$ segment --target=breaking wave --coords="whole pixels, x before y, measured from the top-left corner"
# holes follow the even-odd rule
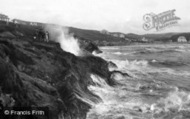
[[[165,95],[158,93],[160,89],[161,90],[163,91],[168,88],[166,84],[162,83],[153,84],[141,85],[136,81],[132,83],[134,81],[127,81],[124,83],[130,83],[130,85],[112,87],[108,86],[104,80],[104,79],[94,75],[91,76],[94,82],[98,84],[99,85],[92,86],[88,86],[89,90],[93,92],[100,97],[101,97],[102,101],[92,107],[87,116],[87,119],[121,119],[119,118],[126,119],[136,118],[143,119],[153,119],[151,118],[158,119],[165,119],[166,117],[170,117],[168,119],[180,116],[181,118],[182,119],[186,117],[190,118],[190,115],[187,115],[187,113],[190,113],[190,93],[181,90],[181,92],[178,88],[174,87],[170,87],[170,90],[167,91]],[[145,93],[146,95],[148,97],[145,97]],[[144,95],[144,100],[143,98]]]
[[[190,80],[189,82],[190,77],[189,62],[190,54],[188,54],[190,47],[184,46],[169,46],[167,47],[163,46],[151,47],[151,46],[143,48],[138,46],[134,51],[131,50],[128,52],[124,50],[120,52],[120,49],[111,52],[107,49],[104,53],[99,56],[104,58],[112,63],[109,68],[112,73],[111,78],[119,84],[113,86],[109,86],[104,79],[96,75],[90,75],[96,85],[90,85],[88,88],[90,91],[99,96],[102,100],[100,103],[93,105],[87,115],[87,119],[190,119]],[[124,56],[123,54],[131,53],[131,52],[136,52],[137,54],[134,53],[133,56],[129,55]],[[125,58],[116,57],[116,58],[111,55],[115,53],[115,55],[123,56]],[[167,57],[168,53],[172,58]],[[161,53],[163,55],[157,55],[157,53]],[[143,49],[147,52],[142,51],[139,51]],[[185,57],[184,57],[182,53],[185,53]],[[140,55],[137,53],[142,53]],[[180,59],[181,56],[183,60]],[[181,51],[177,51],[180,49]]]
[[[51,39],[59,43],[60,43],[61,48],[65,51],[69,52],[77,56],[82,56],[83,54],[82,49],[81,51],[80,45],[78,41],[79,40],[75,38],[71,35],[73,34],[69,34],[68,28],[64,28],[59,26],[54,26],[48,25],[47,24],[46,29],[50,34]]]

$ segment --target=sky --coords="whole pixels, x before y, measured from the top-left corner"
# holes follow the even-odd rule
[[[0,0],[0,13],[7,14],[11,19],[16,18],[24,20],[40,22],[49,23],[59,24],[65,26],[70,26],[85,29],[89,29],[100,30],[105,29],[111,32],[136,33],[140,34],[151,33],[176,32],[190,32],[190,17],[189,13],[190,9],[190,0]],[[178,25],[171,27],[165,29],[161,31],[157,31],[154,29],[146,31],[142,27],[144,23],[143,16],[148,13],[152,13],[156,14],[175,9],[175,15],[182,19],[178,21]]]

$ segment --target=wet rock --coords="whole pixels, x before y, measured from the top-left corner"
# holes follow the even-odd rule
[[[110,61],[108,63],[108,67],[112,69],[114,69],[118,68],[116,64]]]
[[[24,107],[28,106],[29,107],[35,106],[44,107],[42,106],[49,107],[50,111],[50,119],[58,119],[58,117],[63,117],[66,119],[86,119],[86,114],[91,107],[87,100],[89,100],[94,103],[99,102],[100,98],[89,91],[87,87],[94,84],[89,74],[96,74],[105,79],[108,84],[112,84],[112,82],[109,77],[110,77],[110,73],[108,69],[108,63],[104,60],[98,57],[90,55],[82,57],[77,57],[74,55],[63,51],[57,43],[36,43],[26,39],[22,39],[16,40],[13,39],[9,40],[0,38],[0,87],[2,87],[2,94],[10,94],[14,100],[14,106]]]
[[[125,79],[131,77],[128,73],[124,73],[120,71],[115,70],[111,72],[111,77],[115,79],[116,80],[120,80]]]
[[[83,49],[91,53],[93,53],[93,52],[97,54],[102,53],[102,52],[98,47],[98,46],[94,44],[94,43],[83,38],[82,38],[75,36],[74,37],[78,39],[79,39],[79,41],[81,49]]]
[[[92,52],[93,54],[96,53],[94,54],[98,54],[102,53],[102,51],[98,49],[97,51],[97,49]]]

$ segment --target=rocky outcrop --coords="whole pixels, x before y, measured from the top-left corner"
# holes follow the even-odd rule
[[[38,41],[37,39],[33,39],[37,27],[24,25],[15,26],[15,25],[11,23],[8,26],[0,22],[0,35],[1,33],[0,42],[0,106],[7,107],[49,107],[49,119],[86,119],[86,114],[91,107],[93,105],[101,101],[100,97],[99,97],[88,90],[88,86],[97,84],[91,79],[91,74],[97,75],[103,79],[108,85],[112,86],[118,84],[113,77],[121,73],[115,71],[109,72],[109,67],[115,68],[117,67],[114,63],[108,62],[99,57],[96,57],[89,53],[91,53],[95,51],[100,52],[97,46],[93,43],[79,38],[80,41],[83,42],[81,46],[84,50],[88,51],[88,53],[84,53],[85,55],[78,57],[70,53],[66,52],[62,50],[59,43]],[[28,117],[23,117],[23,119],[28,119]],[[20,119],[17,117],[14,119]]]
[[[108,68],[108,63],[102,59],[91,55],[82,57],[77,57],[72,54],[63,51],[60,47],[58,43],[44,43],[30,40],[23,38],[0,38],[0,82],[1,94],[0,100],[3,101],[5,95],[9,95],[9,97],[12,101],[10,106],[23,107],[30,107],[34,106],[43,107],[48,107],[50,111],[50,119],[57,119],[60,117],[64,117],[64,119],[86,119],[86,112],[91,108],[91,104],[99,102],[101,99],[97,96],[90,92],[87,87],[94,84],[89,74],[96,74],[105,79],[108,84],[110,84],[113,82],[109,79],[110,75]],[[9,105],[4,103],[3,105]]]

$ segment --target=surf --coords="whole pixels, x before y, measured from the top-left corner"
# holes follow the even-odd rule
[[[167,119],[181,119],[190,118],[190,87],[189,89],[190,81],[187,79],[190,79],[189,67],[188,67],[190,63],[188,62],[190,55],[189,51],[190,47],[181,45],[180,47],[175,45],[166,47],[161,45],[152,46],[147,44],[146,46],[112,47],[114,48],[108,47],[102,48],[103,52],[102,54],[97,54],[97,56],[101,57],[109,62],[110,62],[109,69],[111,73],[111,79],[118,83],[113,86],[108,85],[105,81],[106,80],[96,75],[92,74],[91,77],[95,85],[90,85],[88,88],[90,91],[97,95],[101,98],[100,102],[92,106],[87,115],[87,119]],[[178,51],[179,49],[184,51]],[[162,54],[160,56],[157,54]],[[185,57],[181,56],[185,55]],[[169,56],[173,58],[169,58]]]

